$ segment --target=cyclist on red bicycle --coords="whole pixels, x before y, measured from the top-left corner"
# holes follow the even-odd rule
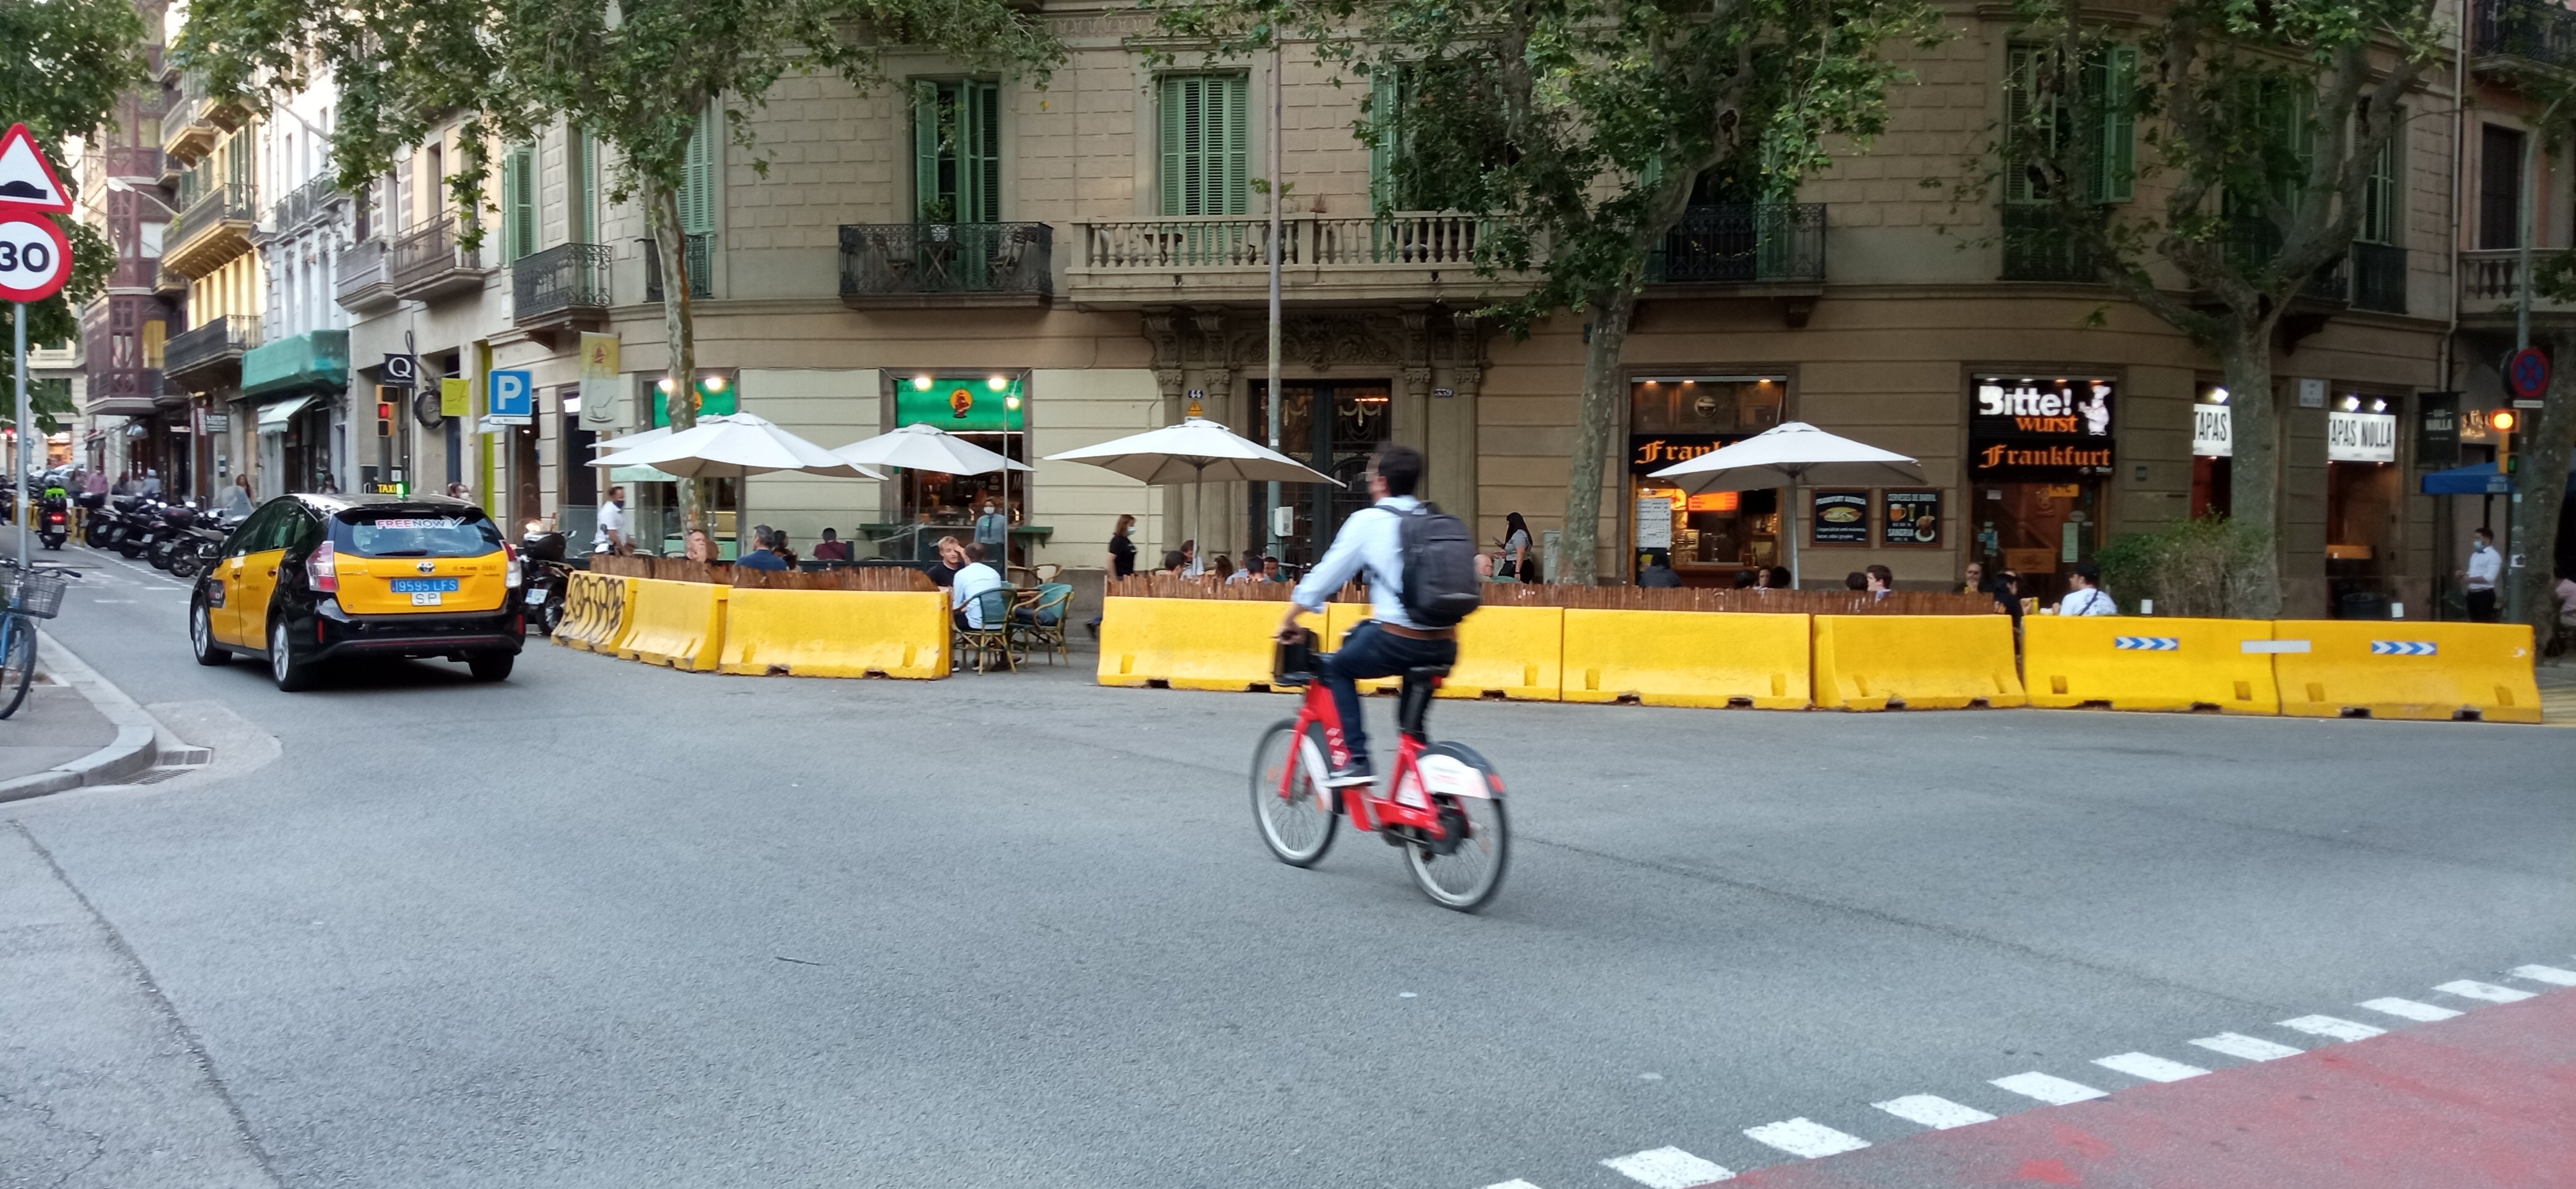
[[[1409,447],[1386,442],[1373,454],[1363,479],[1375,504],[1348,517],[1326,553],[1294,589],[1279,635],[1287,641],[1298,638],[1300,613],[1323,613],[1327,600],[1352,578],[1365,572],[1373,617],[1354,628],[1329,657],[1318,676],[1333,697],[1344,736],[1327,744],[1347,753],[1348,763],[1334,766],[1326,782],[1329,787],[1364,785],[1374,780],[1356,680],[1397,675],[1411,668],[1454,665],[1457,653],[1455,628],[1419,628],[1403,606],[1403,555],[1399,517],[1422,506],[1414,494],[1424,466],[1422,454]]]

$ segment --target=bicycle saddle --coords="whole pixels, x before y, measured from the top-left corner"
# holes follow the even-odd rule
[[[1420,666],[1407,669],[1404,675],[1407,681],[1424,681],[1446,677],[1451,671],[1450,666],[1440,665],[1438,666]]]

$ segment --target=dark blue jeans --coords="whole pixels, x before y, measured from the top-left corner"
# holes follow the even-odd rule
[[[1455,640],[1416,640],[1385,631],[1378,622],[1366,620],[1352,630],[1324,664],[1319,678],[1333,696],[1346,748],[1356,761],[1366,761],[1369,755],[1360,699],[1355,682],[1360,679],[1395,676],[1413,667],[1453,665],[1456,659]]]

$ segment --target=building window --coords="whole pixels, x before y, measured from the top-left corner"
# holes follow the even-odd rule
[[[1628,474],[1634,531],[1632,558],[1638,570],[1658,559],[1680,572],[1686,585],[1731,585],[1739,571],[1782,564],[1778,490],[1689,494],[1652,473],[1775,427],[1782,419],[1787,379],[1781,376],[1640,377],[1631,381]]]
[[[503,161],[503,264],[512,263],[535,252],[538,246],[539,201],[534,149],[521,144],[508,150]]]
[[[1160,131],[1160,182],[1161,214],[1183,216],[1244,214],[1248,204],[1247,156],[1248,128],[1246,76],[1239,74],[1168,75],[1161,80]]]
[[[2088,186],[2093,202],[2128,202],[2134,197],[2136,131],[2133,104],[2139,57],[2135,46],[2114,45],[2104,47],[2085,62],[2076,79],[2086,106],[2094,112],[2080,130],[2090,139],[2088,155],[2093,164]],[[2051,149],[2076,120],[2063,97],[2055,98],[2056,110],[2043,116],[2035,107],[2044,101],[2055,51],[2039,45],[2016,45],[2009,48],[2006,90],[2006,117],[2009,128],[2040,127]],[[2049,199],[2047,174],[2038,161],[2025,159],[2008,163],[2004,183],[2006,203],[2035,204]]]
[[[2478,247],[2484,250],[2515,249],[2521,245],[2521,220],[2520,216],[2525,134],[2519,130],[2491,124],[2482,126],[2479,178],[2479,212]]]
[[[588,130],[572,130],[567,137],[569,207],[567,219],[567,237],[571,242],[594,243],[597,232],[596,141]]]
[[[914,84],[916,220],[923,223],[992,223],[1000,220],[1000,177],[999,87],[996,83],[970,80],[940,82],[923,80]]]
[[[723,119],[712,106],[701,114],[687,148],[684,183],[678,198],[682,233],[689,235],[714,233],[717,224],[716,199],[717,176],[722,158]]]
[[[2369,243],[2393,245],[2402,243],[2404,230],[2400,164],[2404,159],[2404,113],[2398,112],[2394,133],[2375,158],[2364,194],[2364,210],[2357,239]]]

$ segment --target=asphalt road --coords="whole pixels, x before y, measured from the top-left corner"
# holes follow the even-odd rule
[[[1637,1184],[1600,1161],[1670,1145],[1736,1170],[1789,1160],[1742,1130],[1795,1115],[1877,1142],[1921,1130],[1869,1104],[1925,1092],[2000,1114],[2017,1106],[1988,1080],[2039,1068],[2130,1086],[2091,1059],[2252,1026],[2576,954],[2576,733],[2553,728],[2043,712],[1779,713],[1444,702],[1431,726],[1481,748],[1509,777],[1519,853],[1498,903],[1476,918],[1439,911],[1413,891],[1397,852],[1349,833],[1313,872],[1268,859],[1246,811],[1245,762],[1260,727],[1293,711],[1286,697],[1097,689],[1084,669],[910,683],[687,676],[535,644],[505,685],[474,685],[457,664],[418,662],[338,675],[315,693],[280,695],[251,664],[201,670],[187,656],[178,583],[75,549],[92,567],[52,634],[218,759],[172,782],[0,805],[0,950],[0,1016],[19,1023],[2,1054],[0,1183],[375,1186],[1092,1185],[1616,1188]]]

